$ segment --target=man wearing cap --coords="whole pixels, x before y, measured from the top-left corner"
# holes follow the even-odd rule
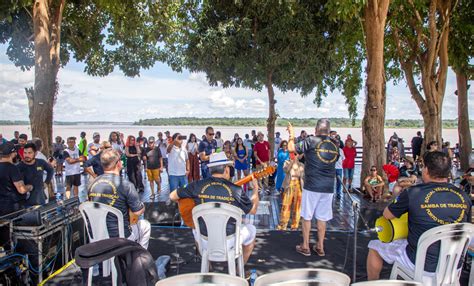
[[[44,191],[44,186],[50,183],[54,173],[54,169],[46,160],[40,159],[35,158],[37,150],[36,144],[32,143],[27,143],[24,147],[24,160],[18,164],[18,168],[23,177],[25,185],[26,184],[33,186],[32,192],[31,190],[30,195],[26,201],[25,206],[28,207],[36,205],[45,205],[47,197]],[[46,177],[43,182],[43,176],[46,171]]]
[[[93,135],[93,142],[89,143],[87,147],[88,159],[90,159],[99,152],[101,146],[100,139],[100,135],[98,132],[94,132]]]
[[[330,123],[328,119],[319,119],[315,129],[315,136],[309,136],[298,143],[295,143],[295,136],[293,128],[289,123],[287,129],[289,133],[288,150],[300,154],[304,154],[305,160],[305,182],[302,194],[301,209],[303,242],[296,246],[296,251],[301,254],[306,256],[310,256],[311,252],[309,244],[310,237],[311,223],[313,217],[317,219],[317,232],[318,238],[317,242],[312,249],[318,256],[325,256],[324,245],[326,226],[326,222],[333,218],[332,207],[333,195],[336,177],[336,170],[335,166],[339,156],[339,143],[334,142],[329,136],[330,127]]]
[[[86,161],[85,163],[84,161],[84,172],[88,174],[93,178],[95,178],[99,176],[104,174],[104,171],[100,161],[100,156],[102,151],[108,149],[112,148],[112,145],[107,141],[103,141],[101,145],[98,146],[101,148],[99,148],[97,153]]]
[[[224,152],[214,153],[209,156],[209,163],[207,164],[211,177],[198,181],[193,182],[183,188],[173,191],[170,195],[170,199],[174,201],[184,198],[193,198],[196,205],[209,202],[215,202],[228,203],[241,209],[246,214],[255,214],[259,203],[257,180],[253,180],[253,194],[250,199],[242,190],[240,186],[233,184],[230,180],[230,167],[234,162],[228,160]],[[248,261],[255,244],[256,228],[250,224],[241,224],[240,237],[243,247],[244,264]],[[229,221],[226,228],[227,234],[234,233],[235,223]],[[203,222],[200,222],[200,229],[203,235],[207,235],[207,230]],[[200,237],[193,228],[193,234],[196,240]]]
[[[27,193],[33,189],[33,185],[25,185],[18,169],[13,163],[13,161],[17,154],[16,151],[15,146],[12,142],[8,142],[0,145],[0,216],[2,216],[18,210],[22,208]]]
[[[157,193],[159,196],[161,189],[161,173],[163,170],[163,157],[160,149],[155,143],[155,139],[152,135],[148,138],[147,145],[143,157],[143,161],[146,162],[146,173],[150,186],[151,194],[150,199],[154,200],[155,196],[154,187],[156,182],[157,188]]]

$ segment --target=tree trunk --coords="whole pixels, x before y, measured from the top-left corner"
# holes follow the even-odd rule
[[[467,97],[467,76],[463,73],[459,71],[455,71],[456,75],[457,85],[458,107],[458,130],[460,149],[460,155],[461,169],[465,171],[469,168],[469,157],[472,150],[472,143],[469,122],[468,95]]]
[[[267,73],[267,79],[266,86],[268,94],[269,104],[269,116],[267,120],[267,124],[268,140],[270,147],[271,157],[271,161],[272,163],[274,158],[275,140],[275,123],[277,118],[275,110],[275,97],[272,80],[272,72]]]
[[[363,159],[361,173],[361,187],[365,177],[369,172],[371,166],[375,165],[380,172],[386,161],[385,150],[385,141],[384,130],[385,114],[386,92],[384,61],[384,35],[385,25],[389,3],[389,0],[379,0],[377,1],[368,1],[364,13],[364,27],[367,55],[367,63],[366,98],[365,111],[362,123],[363,141]]]
[[[37,137],[43,140],[43,151],[47,156],[51,155],[52,140],[53,132],[52,126],[53,122],[53,110],[58,86],[56,80],[59,67],[59,56],[60,28],[62,20],[62,14],[65,2],[64,0],[57,3],[54,7],[50,6],[50,2],[46,0],[35,0],[33,7],[34,42],[35,48],[35,77],[34,88],[26,90],[29,106],[31,128],[33,137]]]

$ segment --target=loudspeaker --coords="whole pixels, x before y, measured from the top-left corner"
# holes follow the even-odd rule
[[[145,209],[144,218],[152,224],[158,225],[175,226],[181,226],[181,219],[178,208],[178,204],[169,200],[168,202],[159,202],[145,203]]]

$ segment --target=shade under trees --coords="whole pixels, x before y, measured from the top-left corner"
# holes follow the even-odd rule
[[[159,34],[158,26],[151,25],[156,19],[152,1],[116,0],[52,1],[48,0],[22,1],[2,1],[0,5],[0,43],[8,45],[7,54],[10,60],[24,71],[34,67],[35,73],[34,87],[26,88],[30,115],[30,122],[33,137],[39,137],[44,141],[45,153],[49,155],[49,150],[52,144],[53,107],[57,98],[59,85],[57,79],[59,69],[67,63],[71,57],[86,64],[85,72],[97,76],[104,76],[112,72],[116,66],[127,76],[137,76],[141,68],[149,68],[158,60],[159,50],[155,44]]]

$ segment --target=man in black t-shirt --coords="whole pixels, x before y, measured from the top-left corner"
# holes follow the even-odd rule
[[[106,149],[101,152],[101,162],[104,170],[104,174],[94,179],[89,186],[88,191],[88,197],[89,201],[103,203],[111,206],[119,210],[123,214],[124,232],[125,237],[140,244],[146,249],[149,243],[151,227],[149,222],[145,220],[140,220],[135,224],[131,225],[129,211],[135,216],[139,216],[143,214],[145,210],[144,204],[140,201],[138,193],[133,184],[119,175],[122,168],[122,162],[120,159],[120,155],[116,150],[110,149]],[[107,217],[108,232],[110,237],[118,237],[119,233],[117,220],[114,216],[109,214]],[[91,218],[92,222],[95,219]]]
[[[34,143],[27,143],[24,147],[24,160],[18,164],[18,168],[23,177],[25,184],[34,186],[33,188],[25,204],[26,207],[37,205],[42,205],[46,203],[46,195],[44,191],[44,184],[49,184],[54,174],[54,170],[50,164],[44,160],[35,158],[37,149]],[[48,173],[45,180],[43,181],[44,172]]]
[[[150,200],[154,201],[155,197],[155,184],[156,182],[158,197],[161,190],[161,174],[163,171],[163,157],[160,149],[155,143],[155,138],[151,135],[148,140],[148,146],[145,148],[145,152],[142,153],[144,162],[146,162],[146,173],[150,186],[151,193]]]
[[[199,156],[201,163],[201,174],[203,179],[205,179],[211,177],[211,175],[209,171],[208,166],[210,155],[217,151],[217,143],[215,139],[214,138],[215,133],[213,128],[209,126],[209,127],[206,128],[206,132],[205,137],[200,143],[198,147]]]
[[[383,216],[387,219],[399,218],[408,211],[408,239],[399,239],[387,244],[375,239],[368,244],[369,250],[367,261],[368,280],[378,280],[384,261],[390,264],[397,262],[403,266],[414,271],[414,265],[416,256],[418,240],[424,232],[437,226],[454,223],[471,222],[471,202],[469,197],[455,186],[447,182],[451,171],[451,161],[447,154],[437,151],[425,153],[424,159],[425,167],[422,172],[423,183],[409,188],[402,192],[384,211]],[[427,251],[424,270],[428,272],[435,272],[437,267],[440,244],[433,244]]]
[[[422,135],[420,131],[418,131],[417,134],[417,136],[413,137],[411,141],[412,152],[414,160],[417,160],[421,153],[421,149],[423,144],[423,139]]]
[[[309,244],[311,225],[311,221],[314,216],[317,220],[318,238],[317,244],[313,246],[313,251],[320,256],[325,256],[324,247],[324,243],[326,227],[326,222],[332,219],[333,215],[332,210],[332,203],[336,177],[336,170],[335,166],[339,156],[339,143],[334,141],[328,136],[330,131],[330,123],[328,119],[319,119],[317,123],[315,132],[316,136],[309,136],[296,143],[294,131],[292,126],[289,122],[288,129],[289,134],[288,147],[289,152],[296,152],[299,154],[304,154],[305,160],[305,172],[304,185],[301,202],[301,208],[303,243],[296,246],[296,251],[303,255],[307,256],[311,255]]]
[[[8,142],[0,145],[0,217],[23,208],[27,193],[33,189],[33,185],[25,185],[18,169],[13,163],[14,158],[17,156],[15,146],[12,142]]]
[[[253,181],[253,196],[249,199],[247,195],[243,192],[241,187],[236,185],[229,181],[230,177],[230,167],[234,162],[228,160],[224,152],[210,154],[208,167],[212,177],[198,181],[193,182],[187,186],[174,191],[170,195],[170,199],[177,202],[179,199],[190,198],[194,199],[196,205],[209,202],[215,202],[228,203],[241,209],[246,214],[255,214],[259,203],[258,190],[258,184],[256,180]],[[244,263],[247,262],[255,245],[256,230],[255,226],[248,224],[242,224],[240,231],[240,240],[243,246]],[[235,220],[233,223],[229,221],[226,230],[228,234],[234,233],[235,229]],[[202,234],[207,236],[207,228],[202,220],[199,225]],[[193,234],[196,240],[199,240],[199,235],[193,228]],[[229,247],[236,241],[228,240]]]

